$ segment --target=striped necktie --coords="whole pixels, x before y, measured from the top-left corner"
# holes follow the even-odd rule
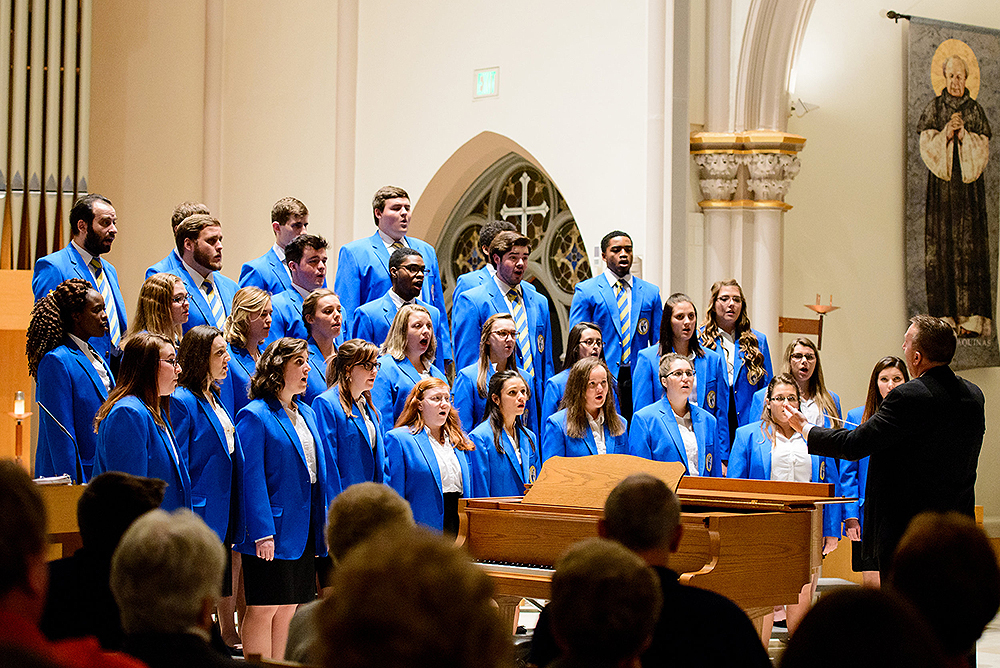
[[[533,369],[531,347],[525,310],[523,302],[517,289],[512,289],[506,294],[511,303],[512,313],[517,331],[517,338],[518,346],[521,352],[522,360],[522,368],[526,373],[533,374]]]
[[[92,271],[97,282],[98,289],[104,300],[106,313],[108,317],[110,334],[112,346],[116,349],[119,345],[121,337],[119,321],[116,306],[110,284],[105,274],[103,266],[99,258],[94,257],[88,264]]]
[[[216,325],[220,330],[223,329],[226,317],[222,302],[212,282],[206,279],[202,282],[202,287],[208,298],[211,311]]]
[[[627,363],[630,359],[631,355],[630,310],[630,304],[628,286],[624,279],[620,279],[615,285],[615,291],[619,313],[622,336],[622,350],[621,363]]]
[[[393,242],[390,246],[390,247],[393,251],[396,250],[400,249],[404,247],[402,241],[398,240]]]

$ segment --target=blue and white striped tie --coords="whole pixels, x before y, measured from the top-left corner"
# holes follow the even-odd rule
[[[507,294],[511,303],[512,313],[517,331],[517,338],[518,346],[521,352],[522,360],[522,369],[527,373],[532,374],[533,370],[530,338],[528,332],[528,328],[525,309],[523,302],[519,293],[516,289],[511,289]]]
[[[97,282],[97,287],[105,302],[105,309],[109,324],[109,329],[112,346],[118,348],[121,336],[119,321],[117,314],[116,306],[110,284],[106,277],[103,266],[99,258],[94,257],[88,264],[92,271]]]
[[[209,280],[205,280],[202,285],[208,297],[210,306],[216,325],[220,330],[224,327],[226,316],[221,299],[214,287],[213,283]]]

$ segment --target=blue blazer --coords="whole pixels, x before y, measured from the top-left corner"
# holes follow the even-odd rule
[[[413,388],[420,379],[420,374],[408,359],[397,360],[388,354],[378,357],[381,366],[375,381],[371,394],[376,407],[380,414],[384,432],[392,429],[396,421],[401,414],[407,398]],[[447,384],[447,379],[443,372],[432,364],[429,369],[430,376],[444,380]]]
[[[381,297],[362,305],[356,309],[351,320],[351,338],[359,338],[381,346],[385,340],[398,309],[388,293]],[[437,345],[435,363],[440,368],[444,369],[446,359],[444,350],[451,350],[450,335],[447,319],[441,317],[441,312],[431,304],[418,298],[414,302],[429,311]],[[445,340],[449,341],[448,345],[443,344]]]
[[[93,420],[100,407],[107,398],[108,393],[96,370],[84,353],[68,336],[66,342],[45,354],[38,365],[36,385],[36,401],[47,409],[51,415],[40,409],[38,415],[38,438],[35,463],[35,475],[42,477],[56,476],[68,473],[78,485],[88,482],[92,476],[96,450],[97,438],[93,428]],[[112,387],[114,387],[114,377],[105,365]],[[68,431],[69,436],[56,424],[56,420]],[[82,479],[77,475],[78,465],[83,473]]]
[[[484,281],[479,287],[464,291],[453,304],[452,313],[457,367],[462,368],[477,362],[482,325],[493,314],[510,312],[506,302],[495,280]],[[536,409],[541,406],[541,397],[544,390],[544,379],[554,374],[554,368],[551,346],[552,338],[548,302],[537,290],[526,281],[522,281],[520,285],[524,299],[533,366],[534,384],[533,392]],[[524,368],[520,347],[516,347],[519,368]]]
[[[32,281],[32,289],[35,302],[45,296],[62,282],[71,278],[79,278],[89,281],[94,288],[99,291],[95,281],[85,261],[71,243],[63,248],[39,259],[35,263]],[[125,304],[120,289],[116,269],[110,262],[100,258],[104,273],[108,279],[119,324],[119,332],[123,337],[127,330],[127,320]],[[91,338],[90,343],[104,359],[106,364],[110,363],[112,346],[110,330],[102,337]]]
[[[314,399],[327,390],[327,386],[325,378],[327,369],[327,362],[315,341],[311,336],[307,339],[308,349],[308,361],[310,368],[306,392],[302,398],[305,403],[312,405]]]
[[[454,304],[458,297],[464,292],[469,289],[477,287],[487,280],[491,280],[491,275],[486,266],[479,269],[462,274],[457,277],[455,286],[451,294],[452,304]]]
[[[443,531],[444,504],[440,468],[426,432],[411,433],[409,427],[401,427],[390,430],[386,435],[386,448],[388,460],[388,484],[410,503],[416,522],[439,531]],[[462,471],[463,496],[469,498],[474,491],[467,451],[455,450]]]
[[[856,461],[848,460],[840,460],[840,489],[837,494],[848,497],[857,497],[857,501],[840,506],[842,519],[858,519],[863,531],[864,523],[865,503],[869,458],[866,456]],[[846,420],[849,424],[844,425],[845,429],[854,430],[861,424],[864,411],[864,405],[853,409],[847,413]]]
[[[735,478],[771,480],[771,456],[773,444],[764,434],[761,428],[762,422],[758,421],[737,429],[735,439],[730,456],[727,472],[727,478]],[[810,455],[812,460],[812,473],[811,482],[835,483],[838,477],[835,459],[817,455]],[[823,509],[824,536],[840,537],[840,527],[840,513],[836,506],[828,506]]]
[[[629,454],[658,461],[683,463],[687,470],[688,464],[686,452],[674,412],[667,399],[663,397],[655,403],[640,410],[634,414],[629,439]],[[689,408],[698,448],[698,476],[721,476],[721,465],[718,455],[720,443],[716,420],[708,411],[689,403]]]
[[[478,369],[478,361],[460,370],[456,375],[452,396],[452,402],[458,412],[463,429],[470,429],[477,425],[484,419],[488,398],[480,396],[477,385]],[[525,413],[521,416],[525,427],[534,434],[538,434],[537,410],[533,401],[529,401],[526,405]],[[534,393],[534,381],[533,376],[520,369],[518,371],[524,378],[530,390]],[[490,379],[495,372],[491,364]]]
[[[302,316],[304,298],[294,288],[273,296],[271,300],[272,310],[272,321],[267,338],[264,345],[266,346],[283,337],[291,337],[305,340],[309,337]]]
[[[340,477],[341,487],[345,489],[354,484],[369,481],[380,483],[385,482],[388,467],[381,419],[375,411],[370,411],[370,416],[375,425],[375,442],[373,446],[364,422],[356,408],[349,418],[340,403],[339,386],[334,386],[322,393],[314,400],[312,407],[316,415],[318,429],[325,442],[327,458],[335,458]]]
[[[541,450],[541,463],[553,456],[575,457],[599,454],[591,430],[586,430],[583,438],[574,438],[567,435],[566,431],[567,411],[564,409],[557,412],[546,420],[543,430],[543,436]],[[618,436],[612,436],[608,427],[604,425],[604,431],[606,450],[607,454],[628,454],[628,423],[623,417],[619,416],[627,430]]]
[[[593,322],[600,327],[604,344],[604,356],[612,375],[617,378],[622,359],[623,341],[624,334],[614,291],[603,273],[576,284],[570,311],[569,322],[570,329],[580,322]],[[658,286],[632,276],[629,335],[630,339],[630,366],[635,370],[639,351],[658,339],[662,312],[662,303]]]
[[[187,272],[183,266],[182,261],[174,249],[169,252],[164,258],[147,268],[144,279],[147,279],[155,273],[170,273],[176,275],[181,275],[177,272]]]
[[[692,402],[711,413],[717,419],[717,427],[727,452],[729,441],[729,423],[728,419],[729,393],[727,372],[725,360],[715,351],[703,348],[705,355],[694,359],[697,395]],[[663,396],[663,388],[659,378],[659,344],[655,343],[640,352],[636,368],[633,374],[633,405],[635,411],[652,404]]]
[[[193,509],[215,532],[224,543],[230,528],[232,487],[234,478],[234,462],[240,457],[237,453],[241,448],[238,433],[234,438],[234,453],[230,456],[223,427],[211,405],[205,398],[197,396],[185,387],[178,387],[171,396],[170,417],[178,447],[189,471],[191,481]],[[234,526],[232,535],[241,539],[243,533]]]
[[[266,291],[273,296],[292,289],[291,277],[286,267],[277,256],[272,246],[265,254],[242,265],[239,280],[239,287],[256,286]]]
[[[500,443],[504,451],[502,454],[497,451],[492,428],[489,422],[482,422],[469,435],[476,448],[470,454],[473,484],[473,493],[468,496],[485,497],[497,497],[524,496],[526,484],[533,483],[540,469],[539,450],[538,440],[534,433],[522,431],[520,435],[521,459],[519,464],[511,439],[504,430],[500,435]]]
[[[188,321],[181,327],[185,333],[195,326],[202,325],[217,326],[210,307],[205,297],[200,290],[200,285],[195,284],[189,272],[181,265],[180,270],[172,270],[168,272],[181,277],[189,296],[190,307]],[[238,287],[236,282],[217,271],[211,273],[215,286],[222,303],[223,309],[226,316],[230,315],[232,311],[232,302]]]
[[[192,490],[188,469],[179,445],[176,459],[169,436],[169,423],[166,430],[156,424],[150,411],[141,399],[133,395],[127,395],[118,400],[101,423],[97,437],[96,461],[93,472],[95,476],[107,471],[120,471],[134,475],[161,479],[168,483],[161,508],[168,511],[180,508],[192,509]],[[161,396],[161,401],[169,400]]]
[[[243,554],[256,555],[255,541],[268,536],[275,536],[275,559],[296,560],[308,550],[321,557],[327,554],[324,532],[328,502],[341,491],[338,471],[328,469],[329,461],[312,410],[300,401],[297,407],[309,428],[316,445],[317,474],[316,493],[312,491],[303,447],[287,413],[276,399],[255,399],[239,412],[236,425],[242,447],[242,455],[237,461],[241,477],[242,515],[246,526],[245,539],[234,547]]]
[[[241,409],[249,403],[248,391],[251,377],[255,374],[256,364],[254,360],[246,349],[229,345],[230,357],[228,378],[232,388],[232,398],[231,415],[237,415]]]
[[[753,385],[749,382],[746,368],[738,338],[735,343],[734,381],[731,387],[737,418],[737,426],[740,427],[760,420],[760,412],[754,413],[752,409],[753,394],[761,388],[765,389],[773,376],[771,360],[766,335],[756,330],[752,330],[758,341],[759,347],[764,359],[765,374]],[[721,342],[721,337],[716,337],[714,350],[723,360],[726,377],[728,382],[728,371],[723,348]],[[722,457],[724,462],[728,460],[728,448]],[[730,434],[730,438],[735,438],[735,434]]]
[[[335,280],[335,290],[340,299],[345,317],[344,331],[353,331],[353,323],[345,321],[353,316],[358,307],[383,296],[392,287],[388,265],[390,254],[377,231],[372,236],[354,241],[341,247],[338,258],[337,272]],[[442,314],[447,313],[436,252],[433,246],[422,240],[406,236],[402,240],[404,245],[418,251],[424,260],[426,272],[420,298],[434,306]],[[438,340],[444,359],[455,359],[452,354],[451,337]]]

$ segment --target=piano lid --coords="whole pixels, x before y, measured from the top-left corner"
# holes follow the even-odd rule
[[[664,481],[670,489],[676,491],[687,469],[681,462],[659,462],[629,455],[615,454],[605,454],[580,457],[552,457],[546,460],[538,477],[524,497],[524,504],[567,506],[602,510],[609,494],[618,483],[630,474],[641,472],[648,473]]]

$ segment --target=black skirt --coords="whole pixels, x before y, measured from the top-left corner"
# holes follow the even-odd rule
[[[331,565],[329,557],[316,557],[311,539],[306,542],[302,556],[293,560],[277,559],[267,561],[254,555],[242,554],[242,564],[244,575],[244,588],[247,605],[284,605],[305,603],[315,600],[318,592],[317,581],[317,572],[329,572]],[[326,517],[316,517],[316,513],[310,512],[309,537],[316,536],[319,528],[325,522]],[[316,495],[320,493],[319,484],[313,482],[311,491],[315,502]]]
[[[867,559],[863,556],[862,541],[852,541],[852,569],[854,572],[875,571],[880,571],[877,558],[872,557]]]

